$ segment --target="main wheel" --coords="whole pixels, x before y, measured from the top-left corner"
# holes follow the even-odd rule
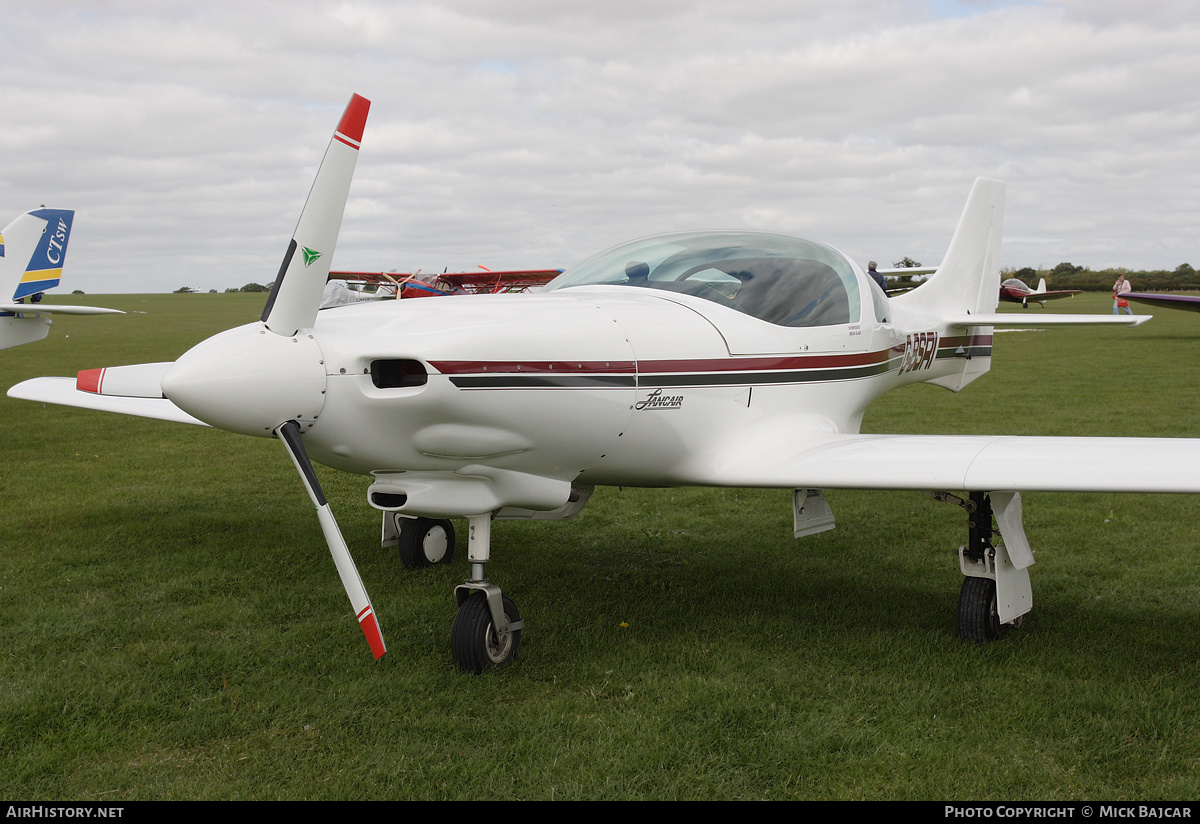
[[[426,518],[401,519],[398,548],[401,561],[407,569],[418,569],[438,564],[448,563],[453,557],[455,538],[453,526],[450,521]]]
[[[993,579],[967,576],[964,580],[960,593],[958,616],[960,638],[965,641],[984,643],[1005,638],[1009,634],[1010,626],[1000,622],[997,607],[996,585]]]
[[[516,657],[520,642],[521,630],[511,631],[503,641],[494,632],[486,595],[481,591],[474,591],[461,605],[454,620],[452,630],[452,652],[455,662],[461,669],[479,674],[484,671],[506,665]],[[509,623],[521,620],[515,603],[505,594],[502,599],[504,613]]]

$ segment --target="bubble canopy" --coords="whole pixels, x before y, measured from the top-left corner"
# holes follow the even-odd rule
[[[840,252],[824,244],[784,235],[749,232],[699,232],[659,235],[635,240],[606,250],[557,277],[545,289],[549,291],[585,285],[615,285],[663,290],[697,296],[782,327],[820,327],[860,321],[860,290],[854,267]]]

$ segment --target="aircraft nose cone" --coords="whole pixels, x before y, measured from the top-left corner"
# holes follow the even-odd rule
[[[323,407],[326,378],[321,351],[314,337],[306,330],[287,337],[271,333],[261,322],[223,332],[195,346],[174,363],[162,379],[162,394],[184,411],[215,427],[244,434],[270,437],[277,426],[288,420],[297,420],[303,431],[312,425]]]

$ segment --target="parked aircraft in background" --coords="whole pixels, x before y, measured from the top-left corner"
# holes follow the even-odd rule
[[[1031,289],[1026,283],[1016,278],[1008,278],[1001,283],[999,297],[1001,301],[1020,303],[1023,307],[1027,308],[1029,301],[1035,301],[1042,305],[1047,300],[1070,297],[1078,293],[1082,290],[1047,290],[1045,278],[1040,279],[1037,289]]]
[[[330,272],[331,279],[374,285],[380,297],[397,297],[406,298],[449,295],[524,292],[544,286],[562,273],[562,269],[493,271],[481,266],[480,271],[436,274],[350,271],[336,270]]]
[[[41,315],[54,313],[67,314],[119,314],[121,310],[69,305],[41,304],[43,293],[59,284],[64,264],[74,217],[74,211],[42,208],[21,215],[5,227],[0,239],[0,350],[40,340],[47,336],[52,320]]]
[[[1200,312],[1200,296],[1157,293],[1142,293],[1132,292],[1121,295],[1126,299],[1153,306],[1165,308],[1176,309],[1196,312]]]
[[[876,435],[859,433],[863,412],[873,399],[898,386],[924,381],[957,391],[990,370],[994,327],[1022,325],[1022,316],[996,313],[1005,188],[997,180],[976,180],[942,264],[924,284],[891,300],[859,266],[829,245],[784,235],[748,232],[693,232],[643,238],[602,252],[531,295],[469,295],[446,301],[370,301],[318,311],[370,103],[355,95],[337,127],[260,320],[202,341],[173,363],[143,364],[26,381],[8,390],[13,397],[207,425],[282,442],[310,496],[345,589],[376,658],[386,651],[373,608],[310,461],[370,477],[366,500],[382,514],[382,536],[409,568],[444,562],[454,554],[452,517],[468,518],[470,579],[455,588],[458,611],[451,633],[452,655],[461,668],[477,672],[506,664],[516,655],[525,623],[513,601],[485,576],[494,518],[570,518],[583,508],[596,485],[765,487],[793,490],[794,531],[798,537],[835,526],[821,488],[924,489],[967,510],[967,542],[958,551],[963,580],[958,616],[961,637],[979,641],[1001,637],[1031,606],[1029,568],[1034,559],[1022,525],[1020,490],[1200,492],[1200,439]],[[1141,324],[1148,316],[1046,315],[1039,324]]]

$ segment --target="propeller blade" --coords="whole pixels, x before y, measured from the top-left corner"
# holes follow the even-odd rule
[[[143,398],[164,398],[161,386],[162,378],[174,364],[173,362],[160,362],[156,363],[139,364],[84,370],[77,373],[76,388],[81,391],[102,395]]]
[[[260,320],[274,333],[290,337],[298,330],[314,325],[338,235],[370,104],[369,100],[355,94],[347,106],[330,142]]]
[[[379,629],[370,600],[308,457],[300,436],[299,423],[289,420],[276,429],[275,434],[284,444],[317,511],[319,521],[342,582],[366,638],[376,659],[380,658],[387,650]]]

